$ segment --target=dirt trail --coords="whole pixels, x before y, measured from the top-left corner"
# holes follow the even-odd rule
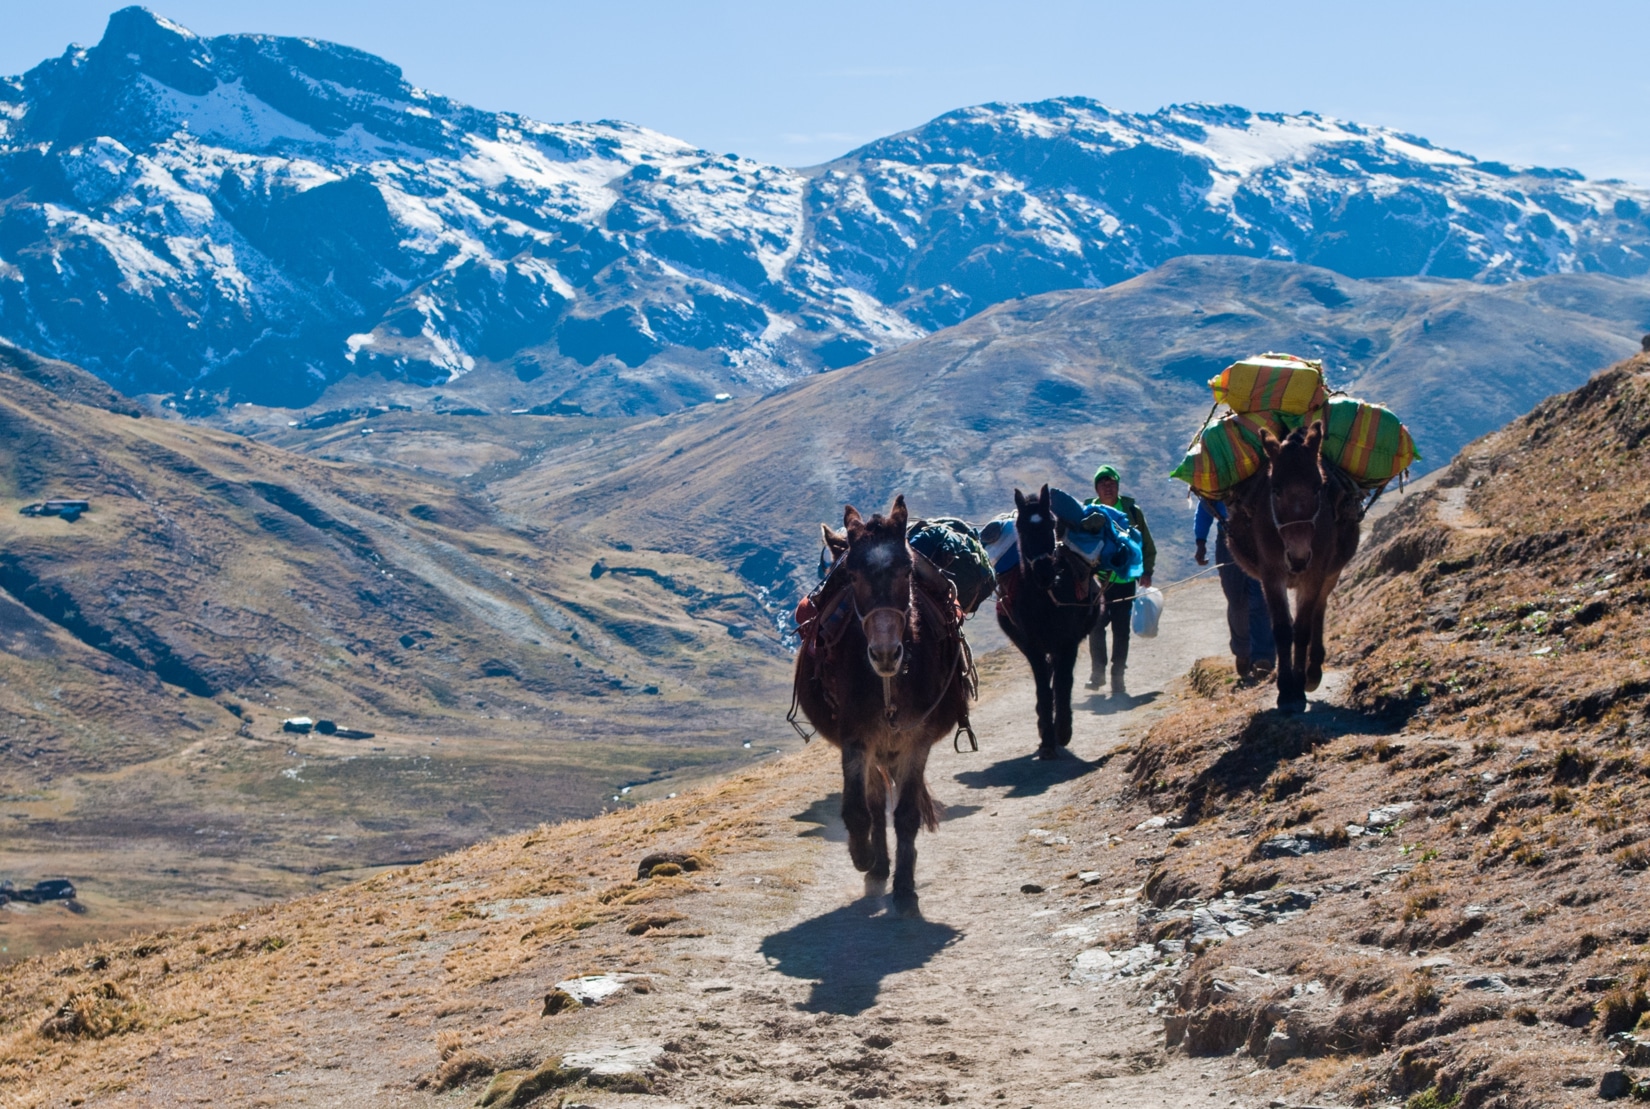
[[[1135,642],[1129,675],[1132,697],[1121,704],[1080,690],[1072,757],[1053,763],[1036,762],[1032,692],[1020,657],[994,658],[985,700],[974,715],[982,750],[965,756],[937,747],[930,765],[930,784],[949,810],[939,833],[919,837],[918,880],[924,920],[889,917],[885,898],[863,898],[836,812],[840,782],[831,749],[818,742],[798,759],[798,786],[814,785],[819,801],[801,811],[778,814],[797,830],[768,850],[719,861],[714,906],[697,899],[692,920],[709,934],[675,941],[671,967],[652,995],[582,1013],[557,1050],[578,1051],[670,1042],[681,1070],[665,1084],[667,1104],[819,1106],[878,1100],[1021,1106],[1168,1106],[1235,1104],[1239,1070],[1224,1060],[1195,1060],[1163,1052],[1162,1024],[1148,1013],[1152,987],[1133,977],[1095,984],[1073,978],[1075,955],[1110,934],[1112,947],[1133,947],[1135,889],[1146,874],[1127,848],[1071,841],[1060,830],[1079,783],[1112,797],[1126,781],[1116,748],[1160,713],[1165,691],[1197,658],[1224,650],[1221,590],[1209,579],[1171,595],[1158,639]],[[591,1104],[624,1104],[633,1098],[604,1095]],[[1103,875],[1085,887],[1073,871]]]

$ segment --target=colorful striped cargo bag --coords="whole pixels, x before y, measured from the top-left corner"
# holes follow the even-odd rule
[[[1279,413],[1302,415],[1322,406],[1326,399],[1321,360],[1308,360],[1284,353],[1269,352],[1236,362],[1208,381],[1217,404],[1224,403],[1235,413]]]
[[[1383,485],[1403,472],[1420,457],[1410,433],[1393,412],[1383,406],[1344,397],[1330,398],[1322,410],[1311,414],[1308,420],[1322,418],[1326,427],[1322,449],[1323,455],[1363,486],[1372,488]]]
[[[1264,428],[1280,438],[1321,418],[1325,424],[1322,455],[1366,489],[1379,489],[1421,458],[1409,431],[1388,408],[1352,398],[1328,395],[1320,361],[1271,352],[1237,361],[1209,381],[1217,407],[1224,402],[1232,411],[1202,428],[1190,450],[1170,476],[1187,482],[1198,495],[1217,499],[1262,468],[1265,459],[1259,431]]]
[[[1226,490],[1256,473],[1261,467],[1265,459],[1259,432],[1264,427],[1280,438],[1288,432],[1275,414],[1265,412],[1228,414],[1204,428],[1186,456],[1170,476],[1186,482],[1198,493],[1208,497],[1218,497]]]

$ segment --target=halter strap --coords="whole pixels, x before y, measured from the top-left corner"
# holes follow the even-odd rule
[[[1328,486],[1327,480],[1320,482],[1316,495],[1316,505],[1313,515],[1305,519],[1286,522],[1279,521],[1276,514],[1276,503],[1274,498],[1268,496],[1268,508],[1274,528],[1281,534],[1285,528],[1307,525],[1316,526],[1318,518],[1323,512],[1326,506],[1325,492]]]

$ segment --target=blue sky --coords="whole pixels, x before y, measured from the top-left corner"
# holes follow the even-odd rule
[[[513,0],[154,0],[152,9],[203,34],[249,31],[327,38],[372,51],[400,65],[413,83],[483,108],[517,111],[547,121],[624,118],[710,148],[792,166],[817,164],[864,142],[969,104],[1083,94],[1130,112],[1199,99],[1270,111],[1306,110],[1406,131],[1483,158],[1578,169],[1592,177],[1620,177],[1650,186],[1650,4],[1644,0],[1319,2],[1125,3],[842,0],[824,4],[656,1],[563,3]],[[94,43],[115,3],[80,0],[0,0],[0,73],[16,74],[75,42]]]

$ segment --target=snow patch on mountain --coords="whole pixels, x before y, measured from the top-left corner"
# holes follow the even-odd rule
[[[244,89],[242,79],[215,84],[211,91],[201,95],[191,95],[168,87],[148,75],[141,75],[142,88],[156,111],[174,121],[176,126],[204,139],[227,143],[239,149],[266,149],[282,141],[297,143],[325,143],[328,137],[280,112]]]

